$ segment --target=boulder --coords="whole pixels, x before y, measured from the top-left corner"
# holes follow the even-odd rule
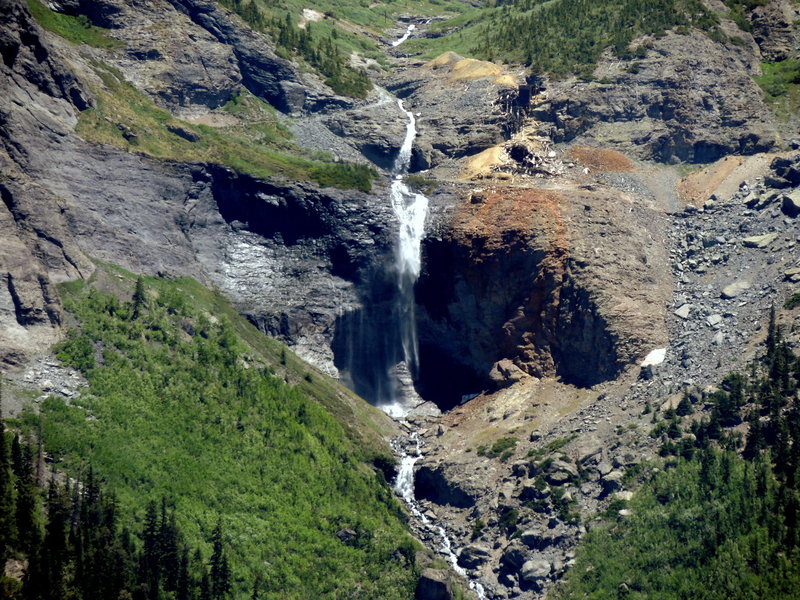
[[[622,482],[625,474],[620,470],[614,470],[603,477],[602,482],[603,488],[606,493],[612,492],[618,490],[622,487]]]
[[[502,359],[494,364],[489,375],[491,382],[499,389],[512,385],[527,375],[509,359]]]
[[[791,268],[784,271],[784,277],[788,280],[792,282],[800,282],[800,267],[794,267],[796,268]]]
[[[534,550],[541,550],[559,543],[562,539],[560,536],[556,535],[549,531],[527,530],[520,535],[520,538],[525,545]]]
[[[518,572],[525,563],[527,557],[525,551],[517,541],[513,541],[504,551],[500,561],[502,566],[506,569],[513,572]]]
[[[552,566],[550,562],[540,559],[536,560],[530,560],[525,562],[520,570],[520,580],[531,585],[540,585],[542,580],[547,578],[552,570]]]
[[[782,211],[788,216],[794,218],[800,215],[800,188],[789,194],[783,196]]]
[[[423,570],[418,581],[415,593],[415,600],[452,600],[453,596],[451,586],[448,579],[447,571],[443,570],[427,568]]]
[[[766,249],[779,235],[776,233],[768,233],[770,234],[759,235],[746,238],[742,240],[744,246],[750,248]]]
[[[488,561],[491,556],[490,548],[482,545],[474,544],[462,548],[458,556],[458,562],[459,566],[469,569],[477,568]]]
[[[751,287],[751,282],[744,280],[739,280],[723,288],[721,294],[721,298],[726,299],[732,299],[739,296]]]
[[[681,305],[678,309],[674,311],[674,314],[684,320],[688,318],[691,312],[692,308],[691,304],[686,303]]]

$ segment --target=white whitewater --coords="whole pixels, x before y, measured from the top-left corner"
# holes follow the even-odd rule
[[[399,233],[395,253],[395,267],[397,274],[398,295],[396,308],[400,339],[407,377],[411,384],[418,373],[419,357],[415,312],[414,286],[421,272],[421,246],[428,209],[428,200],[424,195],[411,191],[402,179],[409,169],[413,144],[416,134],[416,122],[412,112],[405,110],[402,100],[398,100],[398,106],[408,119],[405,136],[393,168],[394,177],[390,189],[390,197],[392,206],[399,223]],[[381,406],[384,411],[396,418],[403,418],[407,410],[401,397],[397,398],[392,404]]]
[[[399,239],[396,251],[396,264],[401,300],[401,334],[404,358],[412,377],[417,374],[419,360],[415,319],[413,289],[421,270],[421,246],[428,209],[428,199],[423,195],[412,191],[404,184],[402,177],[407,173],[410,164],[412,145],[417,133],[415,119],[413,113],[405,110],[402,101],[398,99],[398,105],[408,118],[405,138],[394,166],[395,178],[392,183],[390,193],[392,206],[399,221]]]
[[[488,600],[484,588],[478,581],[471,579],[467,573],[457,562],[457,555],[452,547],[452,543],[444,527],[434,523],[420,511],[415,495],[414,484],[414,466],[421,455],[421,442],[417,432],[412,432],[409,436],[409,445],[413,448],[410,452],[401,448],[394,448],[401,453],[401,459],[394,487],[396,491],[404,500],[412,514],[422,526],[437,535],[440,540],[439,550],[447,559],[454,571],[469,582],[469,587],[474,591],[480,600]]]
[[[391,43],[392,47],[397,47],[408,39],[415,28],[415,24],[410,24],[407,29],[404,35]]]

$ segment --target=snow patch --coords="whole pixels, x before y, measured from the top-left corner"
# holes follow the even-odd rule
[[[643,367],[651,366],[655,366],[659,365],[664,362],[666,354],[666,348],[653,349],[648,355],[647,355],[643,361],[640,366]]]

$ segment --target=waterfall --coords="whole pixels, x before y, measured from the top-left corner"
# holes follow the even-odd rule
[[[422,513],[416,500],[414,486],[414,466],[421,456],[421,449],[422,443],[417,432],[413,431],[409,434],[407,449],[400,448],[398,442],[394,442],[396,452],[400,453],[401,457],[400,464],[394,486],[395,490],[405,502],[412,514],[421,526],[436,535],[440,541],[439,551],[445,556],[455,572],[469,582],[469,587],[475,592],[480,600],[488,599],[481,583],[471,578],[464,569],[458,563],[457,553],[453,550],[452,543],[444,527],[432,522],[427,516]],[[408,449],[409,445],[412,449],[409,453]]]
[[[406,119],[405,135],[393,165],[389,198],[398,226],[398,233],[389,267],[380,273],[376,273],[366,289],[363,308],[340,318],[334,340],[334,352],[342,381],[357,393],[395,418],[405,417],[410,409],[422,402],[414,390],[414,382],[419,372],[419,350],[416,325],[414,288],[421,271],[421,246],[428,209],[428,200],[424,195],[411,191],[403,180],[410,167],[413,144],[417,133],[414,115],[405,109],[402,101],[397,99],[397,105]],[[382,93],[379,103],[386,97]]]
[[[404,35],[391,43],[392,47],[397,47],[408,39],[415,28],[415,24],[411,23],[408,27]]]
[[[414,286],[419,276],[421,268],[421,242],[424,235],[424,227],[428,209],[428,200],[424,195],[413,192],[403,182],[402,177],[407,173],[410,163],[412,145],[416,135],[416,126],[413,113],[404,109],[402,101],[398,99],[398,105],[408,118],[405,138],[395,163],[393,171],[395,175],[390,192],[392,206],[399,221],[399,238],[396,250],[396,264],[399,294],[398,303],[398,311],[403,357],[412,378],[416,376],[419,364],[417,335],[414,308]]]

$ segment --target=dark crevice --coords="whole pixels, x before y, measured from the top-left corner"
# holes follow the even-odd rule
[[[315,204],[324,202],[325,198],[315,198],[303,193],[294,194],[290,188],[280,188],[244,175],[238,175],[222,169],[216,169],[212,176],[211,188],[220,214],[226,222],[238,229],[245,229],[266,238],[279,238],[284,245],[295,245],[300,239],[319,238],[332,232],[329,226],[321,217],[322,207]]]
[[[12,274],[8,272],[7,277],[7,288],[13,304],[14,306],[15,318],[18,324],[23,327],[34,322],[36,320],[30,318],[29,311],[24,307],[22,302],[15,287]]]

